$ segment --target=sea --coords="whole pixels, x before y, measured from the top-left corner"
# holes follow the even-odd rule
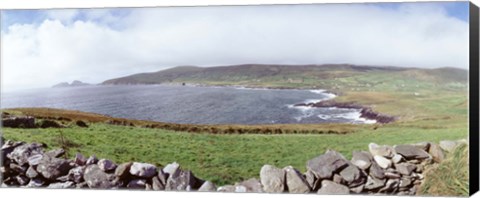
[[[360,110],[343,108],[320,108],[301,106],[294,106],[295,104],[317,102],[334,98],[334,94],[321,90],[271,89],[236,87],[214,87],[170,85],[96,85],[90,86],[23,90],[14,92],[1,93],[1,99],[0,108],[35,107],[44,107],[74,110],[97,113],[115,117],[133,119],[186,124],[286,124],[335,123],[372,124],[376,120],[368,120],[360,117]]]

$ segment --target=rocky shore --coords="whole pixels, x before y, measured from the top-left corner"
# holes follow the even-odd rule
[[[330,100],[324,100],[326,101],[321,101],[313,103],[301,103],[293,105],[295,106],[304,106],[308,107],[325,108],[329,108],[334,107],[339,108],[356,109],[360,110],[360,118],[364,118],[370,120],[376,120],[376,122],[382,124],[389,123],[395,121],[396,118],[392,116],[381,114],[374,111],[369,107],[366,107],[358,104],[354,102],[338,102]]]
[[[136,162],[117,163],[107,159],[99,159],[94,155],[87,158],[78,152],[73,159],[66,159],[64,150],[60,149],[45,151],[46,145],[39,143],[31,143],[8,141],[2,144],[1,150],[2,164],[0,169],[2,187],[57,188],[127,189],[148,190],[187,191],[249,192],[262,193],[307,193],[330,194],[378,194],[415,195],[424,179],[423,171],[433,164],[441,162],[444,158],[445,152],[452,152],[459,144],[467,144],[466,139],[458,141],[442,141],[438,144],[425,142],[415,144],[391,146],[372,143],[368,144],[368,151],[353,151],[351,160],[346,159],[342,154],[332,150],[328,150],[324,153],[306,162],[306,172],[302,173],[297,169],[291,166],[280,168],[270,165],[264,165],[259,172],[259,178],[253,178],[230,185],[218,186],[210,181],[198,178],[191,171],[183,169],[175,162],[162,166],[156,166],[150,163]]]

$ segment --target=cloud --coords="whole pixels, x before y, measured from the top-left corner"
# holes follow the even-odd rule
[[[265,6],[180,7],[172,8],[136,8],[117,14],[118,10],[74,10],[49,12],[48,17],[36,24],[14,24],[2,31],[3,89],[8,90],[38,87],[47,87],[62,81],[80,80],[97,84],[107,79],[139,72],[155,71],[178,65],[192,65],[207,66],[252,63],[295,64],[349,63],[367,65],[386,65],[424,67],[428,68],[448,66],[468,68],[468,23],[448,15],[440,3],[427,6],[418,4],[406,4],[394,9],[364,4]]]

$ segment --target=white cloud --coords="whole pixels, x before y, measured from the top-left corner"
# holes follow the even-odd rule
[[[157,8],[136,8],[126,17],[113,16],[109,10],[69,11],[69,14],[56,11],[57,19],[51,13],[48,19],[37,25],[17,24],[10,26],[6,32],[2,32],[3,82],[3,90],[37,87],[47,87],[62,81],[80,80],[95,83],[111,78],[138,72],[155,71],[171,66],[182,65],[222,65],[252,63],[295,64],[349,63],[355,64],[431,67],[451,66],[464,68],[468,68],[468,23],[451,17],[439,6],[404,6],[399,9],[387,9],[369,5],[339,4],[340,5],[270,6]],[[72,21],[80,13],[84,13],[84,21]]]

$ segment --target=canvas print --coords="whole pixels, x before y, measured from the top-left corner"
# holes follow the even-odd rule
[[[183,191],[229,193],[357,194],[390,195],[467,196],[469,192],[468,140],[469,2],[428,2],[421,3],[319,4],[124,8],[1,10],[1,17],[1,153],[1,187]]]

